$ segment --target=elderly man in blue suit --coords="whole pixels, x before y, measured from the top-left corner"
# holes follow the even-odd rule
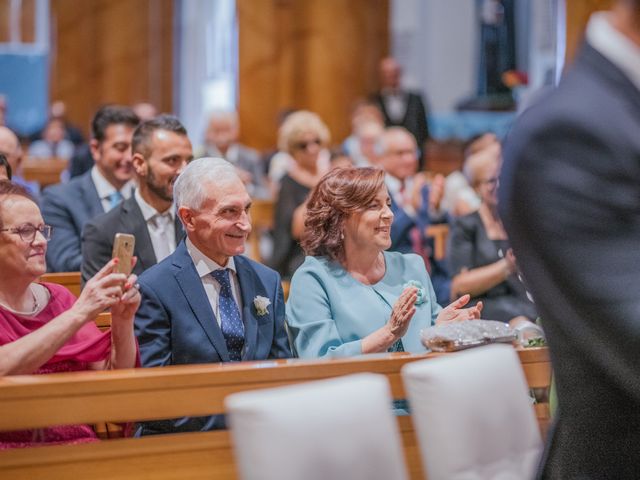
[[[53,227],[53,234],[48,246],[46,257],[48,272],[80,271],[82,261],[81,248],[81,235],[84,225],[93,218],[117,206],[122,200],[130,197],[134,189],[131,143],[134,130],[140,121],[131,108],[115,105],[108,105],[99,109],[92,121],[92,139],[90,145],[95,164],[91,170],[67,183],[53,186],[44,191],[41,200],[41,208],[45,222]]]
[[[292,357],[285,326],[285,306],[279,273],[241,255],[244,251],[246,239],[251,230],[250,215],[251,200],[243,183],[233,166],[223,159],[203,158],[191,162],[180,175],[174,185],[174,201],[187,236],[170,256],[146,271],[139,279],[142,301],[135,320],[135,327],[140,347],[142,365],[146,367],[185,364],[244,361]],[[225,426],[223,416],[214,416],[144,423],[139,431],[141,435],[176,431],[208,430]]]

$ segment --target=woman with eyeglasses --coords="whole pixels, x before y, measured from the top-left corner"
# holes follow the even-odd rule
[[[451,287],[452,299],[463,292],[472,294],[472,302],[483,301],[483,318],[509,322],[514,326],[522,325],[537,318],[535,306],[528,298],[524,287],[517,274],[516,262],[505,231],[497,211],[497,197],[498,179],[501,163],[501,143],[495,142],[472,155],[466,160],[465,169],[470,184],[475,190],[481,200],[481,205],[477,211],[457,218],[451,226],[447,251],[449,256],[450,270],[453,276]]]
[[[304,255],[298,241],[293,232],[300,230],[294,227],[294,212],[303,205],[309,193],[328,169],[320,160],[321,155],[326,148],[330,140],[330,134],[327,127],[317,114],[307,111],[298,111],[288,116],[280,128],[278,143],[279,149],[290,154],[294,161],[281,181],[279,193],[275,209],[274,228],[273,238],[274,242],[274,249],[270,262],[270,266],[279,272],[283,278],[289,279],[304,260]]]
[[[44,223],[39,208],[23,187],[4,180],[0,184],[0,375],[33,374],[89,370],[99,370],[135,367],[138,358],[137,345],[133,330],[134,315],[140,302],[135,275],[127,276],[115,272],[117,260],[112,260],[88,282],[77,300],[65,287],[54,284],[38,282],[38,278],[46,271],[45,255],[52,228]],[[90,426],[83,425],[48,428],[35,431],[0,432],[0,449],[47,443],[92,441],[97,438]],[[113,326],[110,331],[100,332],[93,321],[97,315],[110,307]]]

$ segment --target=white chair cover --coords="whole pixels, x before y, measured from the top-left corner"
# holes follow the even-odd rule
[[[419,443],[424,466],[430,480],[533,479],[542,450],[542,442],[521,365],[514,349],[509,345],[492,345],[407,364],[401,370]]]
[[[233,394],[227,398],[225,403],[231,430],[240,477],[245,480],[336,480],[407,479],[397,423],[392,414],[392,398],[387,380],[384,376],[371,374],[358,374],[338,378],[285,387]]]

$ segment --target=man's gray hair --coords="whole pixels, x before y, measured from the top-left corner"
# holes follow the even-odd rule
[[[207,194],[204,187],[208,184],[212,184],[218,186],[224,185],[235,181],[241,181],[234,166],[226,160],[219,158],[205,157],[190,162],[184,170],[179,175],[174,185],[173,191],[176,208],[183,206],[198,210],[207,199]]]

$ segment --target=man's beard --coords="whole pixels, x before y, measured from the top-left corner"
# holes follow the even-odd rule
[[[169,185],[160,185],[156,183],[156,179],[154,175],[153,170],[149,167],[149,173],[145,181],[146,185],[153,194],[165,201],[172,202],[173,200],[173,195],[172,190]],[[175,178],[171,181],[175,180]]]

